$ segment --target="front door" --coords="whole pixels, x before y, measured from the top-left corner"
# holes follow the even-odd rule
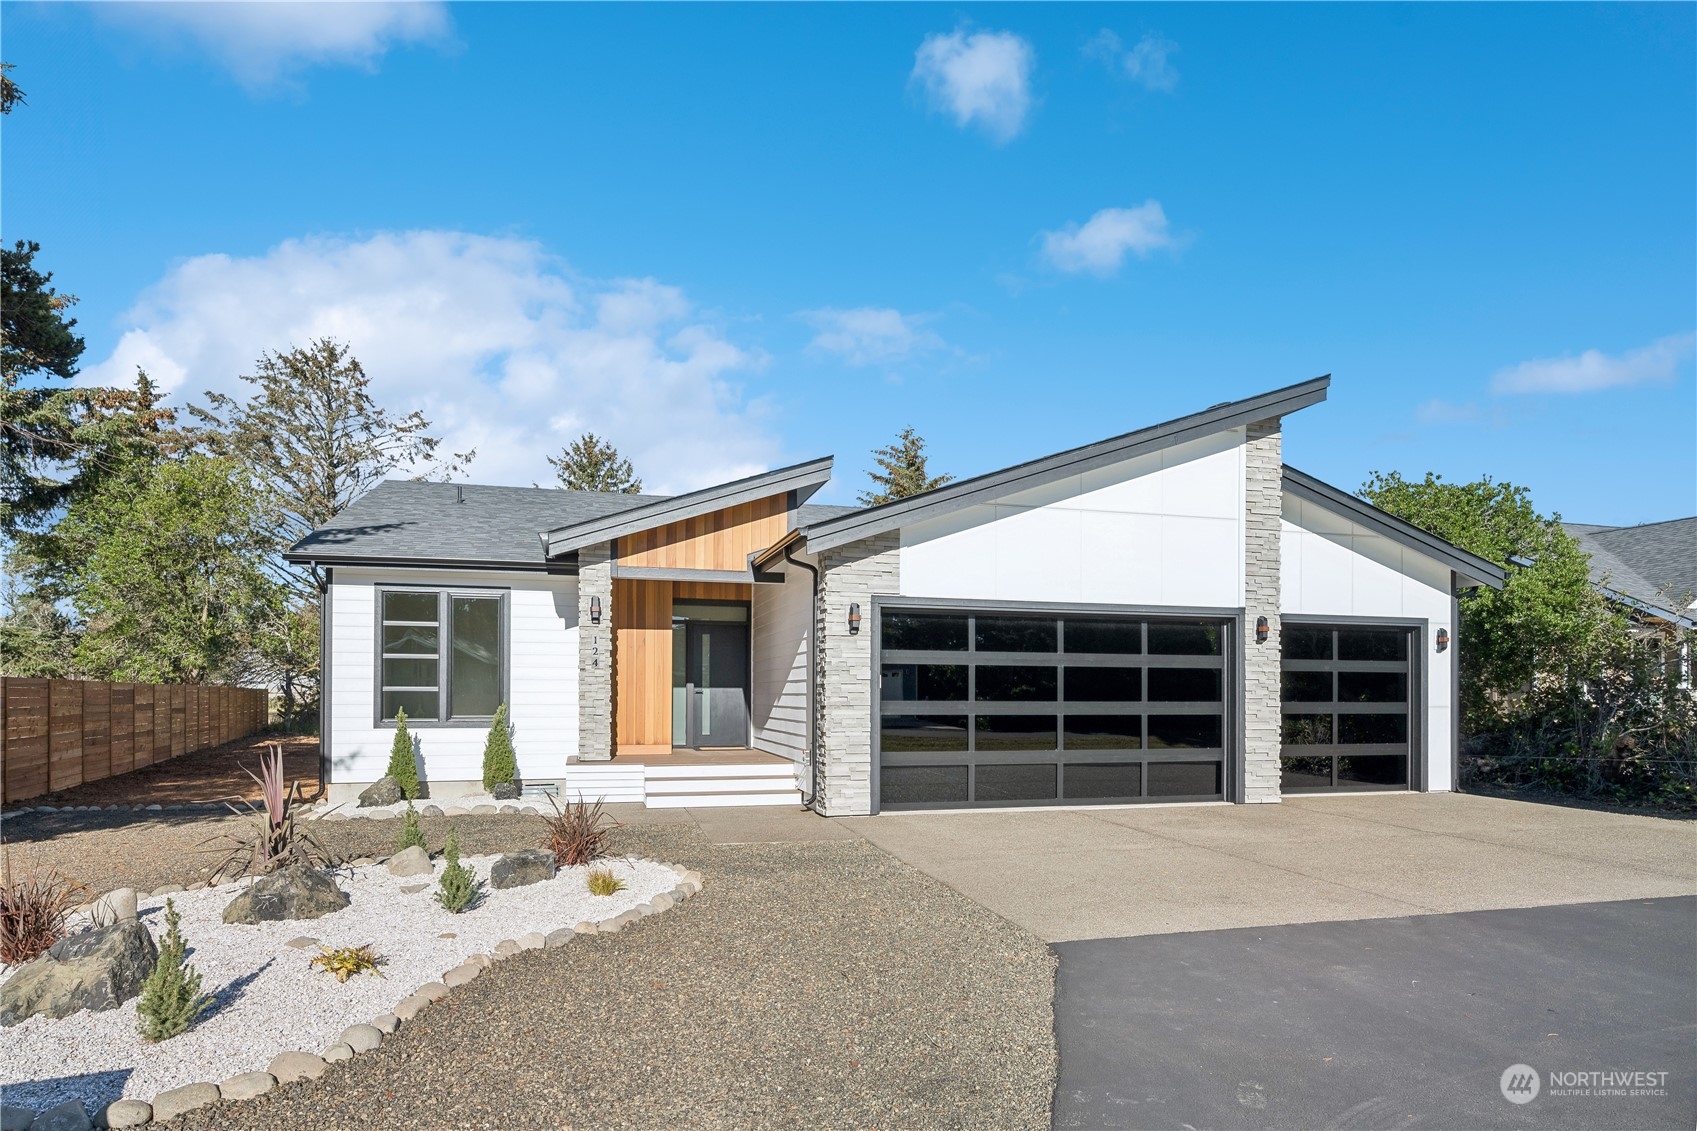
[[[694,747],[747,747],[749,737],[749,624],[698,620],[690,620],[681,626],[684,646],[683,745]]]

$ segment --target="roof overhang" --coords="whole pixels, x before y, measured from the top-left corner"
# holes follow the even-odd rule
[[[783,493],[794,492],[792,505],[799,505],[830,479],[833,458],[828,456],[652,503],[608,516],[551,530],[540,535],[548,558],[635,533]]]
[[[1073,475],[1257,421],[1279,417],[1325,400],[1331,379],[1328,375],[1241,400],[1221,404],[1185,417],[941,487],[931,491],[805,527],[808,553],[820,552],[989,501]]]
[[[1284,492],[1315,504],[1442,563],[1455,572],[1463,583],[1469,586],[1485,585],[1495,589],[1503,588],[1506,577],[1504,569],[1487,560],[1472,554],[1416,526],[1379,509],[1352,495],[1285,464],[1282,478]]]
[[[383,567],[403,569],[426,569],[531,572],[572,575],[577,573],[578,565],[575,558],[553,561],[533,560],[525,561],[447,558],[358,555],[342,555],[291,550],[282,555],[284,560],[294,565],[332,567]]]

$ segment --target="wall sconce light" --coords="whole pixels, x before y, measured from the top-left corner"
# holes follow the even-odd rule
[[[597,625],[601,624],[602,614],[602,603],[599,596],[592,596],[590,600],[589,609],[590,620],[592,624]]]
[[[1264,616],[1259,616],[1256,621],[1255,628],[1255,637],[1258,644],[1263,644],[1267,642],[1270,632],[1270,628],[1268,618]]]
[[[1436,650],[1440,653],[1444,652],[1448,649],[1450,641],[1450,636],[1447,628],[1440,627],[1437,631],[1436,636]]]
[[[851,603],[849,607],[848,618],[848,630],[851,635],[859,633],[862,619],[859,603]]]

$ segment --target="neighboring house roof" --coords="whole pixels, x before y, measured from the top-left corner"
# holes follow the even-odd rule
[[[933,490],[807,526],[805,532],[809,553],[826,550],[1054,481],[1069,476],[1255,421],[1281,416],[1325,400],[1330,382],[1329,375],[1236,401],[1223,403],[1175,420],[1041,458],[973,478],[952,482]]]
[[[1502,589],[1506,579],[1505,570],[1430,533],[1417,526],[1377,508],[1359,498],[1285,464],[1282,479],[1285,492],[1331,511],[1446,565],[1468,583]]]
[[[1590,557],[1590,575],[1593,585],[1608,596],[1688,627],[1697,627],[1693,597],[1697,594],[1697,516],[1634,526],[1610,526],[1564,523],[1564,528]]]
[[[833,458],[828,456],[670,498],[646,500],[639,507],[588,517],[548,529],[543,537],[550,560],[587,546],[760,499],[793,491],[798,503],[811,495],[831,477]]]
[[[665,501],[667,496],[394,480],[382,482],[324,526],[305,537],[284,556],[292,562],[338,564],[409,562],[421,565],[546,568],[539,533],[567,524],[581,523]]]

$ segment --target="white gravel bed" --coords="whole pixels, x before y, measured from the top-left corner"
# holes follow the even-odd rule
[[[43,1110],[69,1099],[81,1099],[91,1113],[120,1096],[149,1100],[161,1091],[194,1082],[219,1082],[242,1072],[264,1071],[275,1054],[289,1049],[317,1053],[334,1043],[345,1028],[391,1011],[402,999],[477,953],[487,954],[502,940],[609,919],[677,886],[678,875],[666,865],[635,858],[611,858],[598,863],[626,882],[627,888],[605,898],[587,892],[585,867],[561,869],[553,880],[506,890],[488,889],[477,907],[456,916],[433,900],[440,859],[432,876],[395,877],[383,865],[338,869],[334,878],[351,899],[350,907],[320,918],[248,925],[224,924],[221,913],[246,881],[173,895],[193,964],[217,1002],[187,1033],[150,1046],[137,1033],[136,1000],[104,1012],[83,1011],[60,1020],[37,1016],[0,1030],[0,1084],[6,1103]],[[287,947],[298,936],[310,936],[331,947],[372,943],[384,958],[381,977],[360,973],[344,984],[309,963],[318,950]],[[138,912],[158,941],[164,936],[164,898],[144,898]],[[497,855],[462,858],[485,882]],[[400,888],[428,881],[431,886],[407,895]],[[0,982],[13,971],[0,966]]]
[[[500,800],[487,793],[473,793],[444,800],[420,798],[411,802],[412,807],[422,815],[425,807],[434,806],[449,815],[469,814],[475,806],[484,805],[492,806],[499,813],[504,806],[521,812],[527,809],[532,813],[545,814],[550,812],[547,801],[534,797]],[[393,804],[361,807],[355,799],[335,804],[321,802],[305,810],[304,814],[308,819],[321,820],[334,814],[347,819],[365,818],[385,819],[404,815],[409,803],[404,801]]]

